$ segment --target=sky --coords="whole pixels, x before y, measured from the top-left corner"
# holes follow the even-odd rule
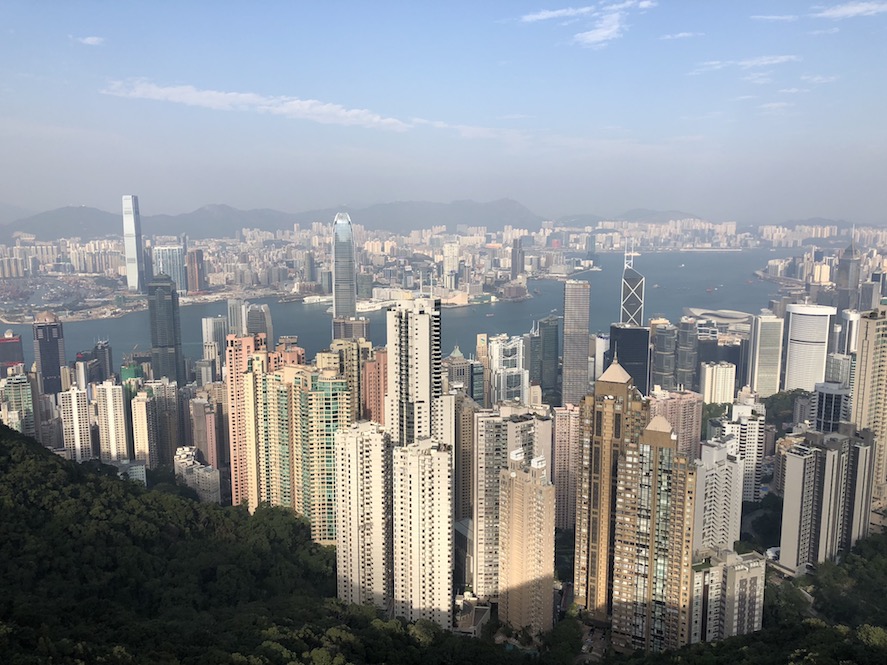
[[[821,217],[871,224],[887,223],[887,2],[632,0],[591,3],[525,2],[297,2],[193,1],[39,2],[4,0],[0,14],[0,203],[38,211],[79,204],[117,211],[122,193],[138,193],[142,214],[187,212],[209,203],[290,211],[406,200],[450,201],[513,198],[547,219],[584,212],[612,216],[633,208],[684,210],[718,222],[767,223]]]

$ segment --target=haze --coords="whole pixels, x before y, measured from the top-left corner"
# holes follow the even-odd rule
[[[683,2],[628,0],[584,5],[515,2],[383,3],[210,3],[6,2],[0,12],[5,34],[0,43],[0,141],[0,202],[34,211],[79,204],[117,211],[121,193],[138,193],[144,214],[184,212],[208,203],[296,211],[346,204],[355,206],[397,200],[514,199],[548,217],[584,212],[611,215],[636,207],[685,210],[715,220],[774,222],[818,216],[867,224],[887,222],[887,103],[887,2]]]

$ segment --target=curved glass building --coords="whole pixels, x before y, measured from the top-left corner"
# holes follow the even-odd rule
[[[356,316],[356,277],[353,234],[350,216],[346,213],[339,213],[335,216],[333,231],[332,256],[333,318],[352,317]]]

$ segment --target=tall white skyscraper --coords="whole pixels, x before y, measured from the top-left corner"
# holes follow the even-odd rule
[[[882,305],[876,309],[865,313],[861,316],[857,346],[855,371],[856,375],[852,379],[853,386],[851,404],[852,415],[851,420],[858,427],[873,430],[875,438],[874,467],[874,488],[875,496],[880,499],[887,498],[887,377],[884,372],[887,365],[887,306]]]
[[[140,391],[131,401],[134,459],[145,463],[146,467],[152,469],[156,468],[159,463],[159,426],[155,398],[144,391]]]
[[[765,309],[760,315],[754,317],[751,333],[747,384],[762,397],[767,397],[779,391],[782,362],[782,351],[784,320]]]
[[[757,502],[761,497],[761,481],[763,473],[763,459],[764,455],[766,418],[763,404],[745,400],[739,400],[732,405],[730,420],[723,419],[719,426],[720,436],[734,436],[734,442],[730,444],[730,453],[739,459],[743,467],[742,481],[743,485],[742,501]]]
[[[115,384],[113,380],[108,380],[94,388],[98,409],[98,417],[100,452],[100,457],[103,462],[123,462],[129,459],[127,440],[126,421],[126,415],[124,409],[123,387]]]
[[[59,393],[59,398],[64,446],[70,460],[80,462],[93,459],[90,425],[89,408],[87,393],[85,389],[72,386],[69,390]]]
[[[127,287],[130,292],[142,292],[147,284],[144,272],[144,253],[141,231],[138,197],[134,195],[123,195],[122,200],[124,250],[126,269]]]
[[[392,433],[392,441],[403,444],[410,443],[419,438],[426,438],[432,435],[432,407],[434,400],[442,395],[440,299],[419,298],[411,301],[401,301],[387,311],[387,392],[385,397],[386,423]]]
[[[338,213],[335,218],[333,228],[332,251],[333,309],[333,318],[356,317],[356,271],[353,234],[350,216],[346,213]]]
[[[525,352],[524,345],[524,338],[520,336],[509,336],[501,334],[489,338],[488,343],[489,362],[491,375],[491,399],[493,404],[505,401],[517,401],[521,403],[526,403],[529,395],[529,371],[524,365]]]
[[[166,274],[173,280],[177,292],[182,293],[187,292],[188,288],[184,245],[179,244],[175,245],[157,245],[152,248],[153,275]]]
[[[452,456],[449,447],[436,444],[431,439],[421,438],[410,444],[395,447],[393,451],[393,616],[402,616],[408,621],[429,620],[448,630],[452,627],[453,579]]]
[[[383,610],[388,609],[392,594],[392,534],[391,511],[392,489],[392,448],[389,436],[380,425],[366,421],[336,432],[335,440],[337,499],[336,526],[337,595],[344,603],[371,604]]]
[[[786,334],[786,362],[784,390],[792,390],[798,388],[808,391],[813,391],[816,383],[824,381],[831,320],[837,311],[835,307],[806,304],[791,304],[786,307],[788,322]]]
[[[563,368],[562,375],[562,404],[578,404],[589,391],[589,369],[588,360],[590,343],[589,338],[590,286],[589,282],[578,280],[567,280],[564,286]]]
[[[736,367],[733,363],[723,362],[709,362],[700,364],[700,390],[705,404],[720,404],[732,402],[735,395],[735,379]]]
[[[705,548],[718,549],[731,549],[740,537],[743,494],[743,465],[734,452],[738,444],[733,436],[704,442],[700,446],[700,459],[695,460],[697,481],[693,537],[693,551],[698,552]]]

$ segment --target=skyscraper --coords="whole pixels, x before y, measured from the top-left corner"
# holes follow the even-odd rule
[[[30,437],[37,437],[37,425],[35,417],[35,405],[36,401],[31,382],[26,374],[15,374],[13,375],[0,377],[0,414],[4,414],[0,418],[6,425]]]
[[[658,386],[665,390],[674,390],[677,385],[675,381],[675,371],[677,336],[677,327],[667,324],[657,326],[653,334],[653,339],[651,380],[652,386]]]
[[[635,387],[644,395],[649,394],[650,358],[650,328],[618,323],[610,326],[610,345],[605,354],[605,362],[608,366],[617,359],[623,369],[631,375]]]
[[[524,365],[524,338],[520,336],[509,336],[502,334],[488,338],[488,348],[491,378],[491,399],[494,404],[505,401],[517,401],[521,403],[527,403],[529,392],[529,371]]]
[[[730,436],[701,443],[700,458],[696,460],[696,497],[694,514],[693,553],[706,549],[732,549],[736,541],[740,539],[743,486],[743,465],[734,452],[736,445],[735,437]]]
[[[559,343],[559,326],[558,317],[550,316],[538,321],[537,330],[540,340],[541,372],[541,379],[540,384],[542,388],[543,400],[546,404],[555,405],[561,404],[561,399],[558,381]]]
[[[872,430],[875,436],[874,473],[874,488],[875,496],[880,499],[887,497],[887,377],[884,372],[887,365],[887,306],[881,305],[876,309],[865,313],[861,316],[857,348],[856,375],[853,381],[853,391],[851,403],[852,413],[851,419],[859,428]]]
[[[62,391],[62,373],[61,369],[66,363],[63,327],[57,316],[47,311],[36,314],[33,326],[34,348],[34,354],[37,367],[38,383],[40,394],[52,396]]]
[[[563,368],[562,373],[562,404],[578,404],[589,391],[589,345],[590,282],[569,279],[564,286]]]
[[[124,398],[123,387],[115,384],[113,380],[108,380],[94,388],[97,403],[100,455],[101,460],[106,463],[113,463],[124,462],[130,460],[127,432],[127,419],[124,409]]]
[[[762,397],[768,397],[779,391],[782,363],[783,333],[784,319],[776,316],[769,310],[765,310],[759,315],[754,317],[751,331],[749,368],[747,382],[751,389],[756,392]]]
[[[246,335],[256,335],[262,333],[266,335],[267,344],[270,350],[275,347],[275,340],[273,332],[273,324],[269,304],[263,304],[261,305],[251,304],[246,307],[245,321],[246,331]]]
[[[202,338],[204,345],[204,358],[215,361],[215,368],[216,378],[221,378],[221,366],[223,363],[225,355],[226,337],[228,333],[228,323],[226,319],[220,315],[216,317],[204,317],[202,320]],[[214,353],[212,358],[207,358],[207,344],[214,344]]]
[[[144,391],[139,391],[130,403],[132,416],[133,442],[133,455],[135,460],[143,461],[148,469],[155,469],[159,463],[159,428],[155,398]]]
[[[402,444],[410,443],[416,439],[431,436],[432,416],[431,410],[433,401],[442,395],[440,299],[420,298],[412,301],[401,301],[387,311],[387,364],[388,376],[386,398],[386,423],[392,434],[392,441]]]
[[[678,325],[676,347],[675,380],[677,386],[682,386],[688,390],[695,390],[698,385],[698,344],[697,321],[691,317],[682,317]]]
[[[81,462],[93,459],[88,399],[86,389],[73,386],[69,390],[59,393],[59,404],[61,415],[64,445],[68,459],[77,462]]]
[[[556,527],[565,530],[574,530],[576,518],[576,498],[581,449],[582,434],[580,420],[580,409],[578,405],[569,405],[552,409],[553,435],[553,460],[552,477],[555,488],[555,511]]]
[[[633,251],[628,251],[625,255],[624,266],[621,289],[621,300],[620,323],[636,326],[644,326],[644,298],[645,278],[633,268]]]
[[[811,392],[817,383],[824,380],[831,319],[837,312],[836,308],[822,305],[800,304],[791,304],[787,306],[788,324],[786,335],[786,361],[784,391],[799,388]]]
[[[852,239],[850,244],[845,250],[839,259],[835,275],[835,283],[837,294],[837,310],[852,309],[857,309],[860,303],[859,292],[861,273],[860,275],[861,258],[859,250]]]
[[[21,336],[16,334],[11,330],[7,330],[0,339],[0,378],[6,376],[6,369],[11,366],[24,362],[23,348]]]
[[[187,274],[185,260],[185,250],[182,244],[174,245],[155,245],[152,250],[152,263],[155,278],[161,275],[169,276],[174,283],[176,290],[183,293],[188,292]]]
[[[333,227],[332,250],[333,294],[333,318],[356,317],[356,272],[353,233],[350,216],[346,213],[338,213],[335,218]]]
[[[132,292],[141,292],[145,289],[146,283],[144,264],[144,249],[142,240],[138,199],[136,195],[123,195],[122,202],[124,249],[126,267],[127,289]]]
[[[244,302],[241,298],[227,299],[227,316],[228,330],[227,334],[231,335],[240,336],[245,335],[244,306]]]
[[[186,259],[186,278],[189,291],[194,292],[203,291],[207,289],[203,249],[192,249],[187,252]]]
[[[726,362],[703,362],[700,366],[700,390],[705,404],[720,404],[732,402],[735,395],[734,391],[736,368],[734,364]]]
[[[662,415],[673,427],[677,436],[678,451],[692,459],[696,459],[699,454],[702,424],[703,401],[702,394],[687,390],[654,391],[650,395],[650,415]]]
[[[168,275],[159,274],[150,281],[147,288],[151,334],[151,355],[153,378],[158,379],[166,376],[181,386],[185,386],[185,370],[181,344],[181,328],[179,314],[179,297],[173,281]]]

